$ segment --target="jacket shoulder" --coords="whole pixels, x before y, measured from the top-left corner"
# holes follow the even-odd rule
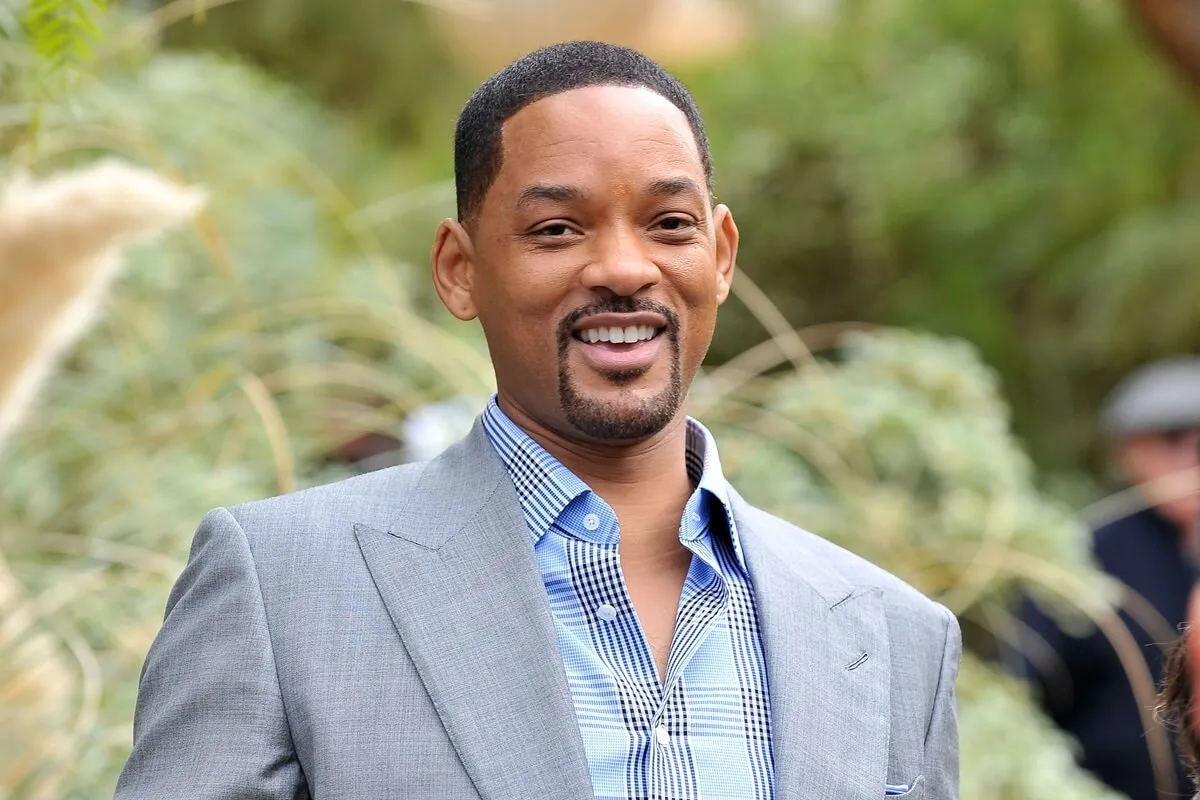
[[[351,524],[357,523],[386,529],[392,523],[397,508],[415,488],[426,468],[426,462],[391,467],[284,494],[231,506],[227,510],[243,528],[249,537],[263,536],[280,529],[320,531],[340,522]]]
[[[836,569],[843,579],[853,586],[856,593],[875,590],[882,593],[890,610],[905,610],[907,616],[914,616],[943,625],[949,617],[954,617],[949,610],[899,577],[859,555],[812,532],[754,506],[745,503],[741,512],[758,535],[770,536],[775,550],[791,560],[802,575],[815,561]]]

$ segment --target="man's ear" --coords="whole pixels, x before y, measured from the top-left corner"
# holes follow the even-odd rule
[[[717,300],[719,305],[728,298],[735,272],[739,241],[739,232],[731,212],[727,206],[721,204],[714,208],[713,219],[716,236]]]
[[[438,226],[431,256],[433,281],[438,295],[449,312],[458,319],[465,321],[474,319],[478,312],[473,298],[474,258],[473,244],[467,231],[461,223],[452,219],[446,219]]]

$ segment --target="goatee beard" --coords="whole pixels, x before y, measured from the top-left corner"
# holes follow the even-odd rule
[[[678,317],[672,310],[659,303],[625,297],[617,297],[573,311],[560,324],[558,335],[558,378],[560,403],[567,421],[579,432],[594,440],[614,442],[642,441],[660,432],[676,417],[685,400],[678,332]],[[667,326],[660,336],[665,336],[669,347],[670,373],[667,387],[650,398],[637,399],[622,391],[616,399],[607,401],[585,395],[577,389],[569,367],[568,358],[575,324],[582,317],[605,313],[634,313],[639,312],[657,313],[667,320]],[[644,375],[646,369],[606,373],[606,378],[616,386],[628,385]]]

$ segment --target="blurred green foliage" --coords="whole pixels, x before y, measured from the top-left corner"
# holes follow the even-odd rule
[[[983,800],[1029,800],[1036,798],[1059,800],[1116,800],[1120,797],[1086,773],[1081,773],[1074,767],[1072,749],[1064,744],[1061,732],[1029,703],[1024,687],[985,665],[968,653],[964,658],[957,686],[960,708],[960,748],[963,760],[961,797]]]
[[[1145,359],[1200,346],[1200,273],[1193,268],[1200,210],[1200,120],[1185,88],[1146,44],[1119,4],[1066,0],[1019,0],[1001,5],[964,0],[862,0],[841,3],[842,15],[806,27],[770,33],[744,56],[690,77],[708,119],[719,170],[718,194],[737,212],[743,237],[741,263],[796,325],[855,319],[915,327],[968,339],[999,372],[1015,413],[1016,428],[1044,469],[1100,468],[1093,414],[1102,397],[1126,371]],[[713,353],[718,362],[754,343],[760,333],[744,313],[732,308]]]
[[[206,10],[196,24],[177,24],[165,30],[164,42],[168,47],[220,52],[237,55],[307,92],[328,107],[352,117],[354,122],[395,144],[408,145],[424,140],[432,125],[441,134],[446,119],[453,119],[462,82],[448,55],[433,34],[422,3],[391,0],[243,0],[228,6]],[[443,170],[449,163],[444,155],[434,163]]]
[[[999,5],[966,0],[842,0],[836,3],[757,2],[759,39],[736,59],[681,70],[705,114],[715,151],[719,199],[732,205],[743,232],[741,264],[796,326],[851,320],[916,327],[969,340],[1001,374],[1017,431],[1039,465],[1052,473],[1103,469],[1093,414],[1103,396],[1125,372],[1147,359],[1200,347],[1200,273],[1191,268],[1197,237],[1200,122],[1186,90],[1115,2],[1021,0]],[[383,0],[264,0],[211,9],[201,24],[172,26],[166,39],[171,45],[216,47],[238,52],[314,93],[428,169],[425,179],[449,178],[449,138],[455,112],[478,77],[462,75],[440,47],[421,6]],[[709,360],[720,363],[764,338],[750,311],[729,307]],[[422,241],[403,250],[407,258],[423,258]]]
[[[741,267],[795,326],[856,319],[918,327],[972,343],[905,334],[845,338],[835,361],[730,370],[764,334],[763,310],[752,302],[727,306],[707,374],[695,390],[698,413],[718,431],[728,472],[752,499],[871,558],[949,604],[963,619],[976,654],[1004,632],[1003,602],[1020,586],[1103,620],[1105,589],[1088,564],[1083,530],[1067,508],[1038,492],[1039,470],[1076,470],[1094,450],[1092,416],[1097,398],[1139,358],[1196,346],[1200,274],[1190,269],[1200,139],[1188,99],[1114,7],[1078,0],[991,5],[970,0],[845,0],[837,13],[763,31],[761,41],[731,61],[685,71],[708,120],[718,165],[717,195],[737,212],[744,239]],[[408,412],[445,397],[485,395],[492,383],[484,346],[474,326],[446,325],[431,299],[424,262],[434,219],[451,211],[449,131],[471,80],[455,71],[414,4],[363,0],[124,5],[111,18],[96,72],[75,85],[68,104],[47,106],[35,140],[29,136],[39,89],[18,0],[0,0],[0,175],[26,163],[42,172],[102,153],[117,153],[208,188],[214,201],[193,232],[136,252],[106,314],[48,390],[37,413],[0,459],[0,551],[46,613],[43,622],[78,666],[79,682],[63,689],[78,717],[61,798],[89,798],[109,791],[128,749],[137,672],[195,525],[205,510],[347,473],[326,455],[363,432],[397,434]],[[963,797],[1033,800],[1102,795],[1071,767],[1067,747],[1017,688],[972,656],[963,667]],[[1008,403],[1032,457],[1011,436]],[[164,10],[185,10],[160,38]]]
[[[30,33],[29,41],[34,51],[51,71],[60,71],[72,67],[78,68],[87,64],[94,55],[94,45],[101,36],[97,20],[106,9],[107,0],[31,0],[25,10],[24,25]]]
[[[1014,585],[1055,583],[1025,569],[1021,563],[1053,564],[1073,575],[1083,575],[1091,561],[1085,531],[1070,508],[1039,495],[1032,463],[1011,436],[1007,409],[994,372],[979,361],[975,349],[962,342],[895,330],[884,335],[852,332],[843,335],[834,365],[815,363],[742,386],[710,407],[700,393],[698,411],[716,427],[724,422],[731,399],[744,401],[730,409],[737,427],[721,437],[735,483],[746,485],[749,498],[789,519],[802,520],[823,535],[877,563],[885,563],[927,594],[942,600],[961,617],[970,617],[981,603],[1005,609]],[[1092,576],[1072,587],[1073,604],[1094,610],[1105,608],[1106,591]]]
[[[41,624],[30,634],[51,633],[74,670],[75,683],[54,687],[55,708],[38,707],[31,691],[29,714],[70,711],[70,735],[47,765],[15,785],[5,785],[3,767],[32,745],[20,728],[0,731],[0,797],[86,799],[110,793],[129,747],[137,674],[199,517],[208,509],[347,475],[353,470],[328,458],[339,445],[371,431],[392,431],[408,412],[446,395],[488,393],[492,378],[480,337],[469,326],[440,327],[413,312],[408,297],[421,272],[396,260],[358,213],[408,180],[404,166],[295,89],[238,60],[207,53],[158,53],[153,41],[139,40],[74,88],[70,105],[48,105],[35,141],[27,134],[36,87],[14,81],[0,103],[15,119],[7,130],[15,146],[0,163],[0,174],[28,164],[41,173],[111,152],[206,188],[213,200],[193,231],[135,251],[103,317],[52,382],[18,437],[0,453],[0,552],[24,587]],[[118,18],[110,45],[136,29]],[[0,682],[32,679],[9,675],[0,656]]]

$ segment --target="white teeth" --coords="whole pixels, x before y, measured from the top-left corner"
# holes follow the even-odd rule
[[[621,343],[631,343],[648,340],[654,338],[658,332],[655,328],[648,326],[629,326],[625,327],[610,327],[586,329],[579,332],[579,338],[588,343],[606,342]]]

